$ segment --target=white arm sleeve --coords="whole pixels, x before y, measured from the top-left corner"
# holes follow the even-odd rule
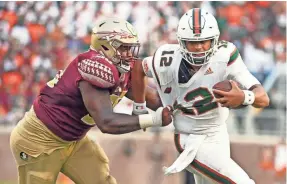
[[[228,66],[227,65],[227,69],[226,73],[227,79],[233,80],[241,84],[245,89],[249,89],[251,87],[256,84],[260,84],[260,82],[249,72],[240,55],[240,53],[235,60]]]
[[[144,58],[142,62],[142,64],[143,70],[146,76],[151,78],[153,77],[152,74],[151,69],[152,71],[152,64],[153,56],[149,56],[149,57]]]

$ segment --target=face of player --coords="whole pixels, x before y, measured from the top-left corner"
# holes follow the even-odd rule
[[[117,51],[118,51],[118,54],[124,59],[125,58],[129,58],[133,56],[133,54],[130,46],[120,46]]]
[[[186,47],[189,52],[204,52],[210,49],[211,45],[211,40],[206,40],[202,41],[186,41]],[[193,54],[193,56],[198,57],[204,56],[204,53],[201,53],[197,54]]]
[[[132,46],[122,45],[116,50],[117,54],[117,66],[119,70],[120,73],[125,73],[129,71],[130,71],[130,65],[133,61],[133,58],[135,58],[135,49],[138,47]]]

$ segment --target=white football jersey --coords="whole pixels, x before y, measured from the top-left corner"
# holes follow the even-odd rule
[[[192,74],[183,58],[178,44],[169,44],[163,45],[155,52],[154,56],[148,57],[143,60],[143,66],[146,76],[153,77],[157,85],[157,89],[164,106],[168,105],[172,105],[175,107],[174,116],[174,124],[176,131],[183,133],[206,133],[215,131],[219,128],[221,124],[226,122],[229,112],[228,108],[221,107],[220,104],[215,102],[215,97],[213,96],[212,87],[218,82],[228,79],[237,81],[243,88],[247,89],[256,84],[261,84],[254,76],[250,74],[242,60],[240,55],[235,45],[226,41],[220,41],[217,46],[217,50],[210,59],[210,62],[202,66],[196,73]]]

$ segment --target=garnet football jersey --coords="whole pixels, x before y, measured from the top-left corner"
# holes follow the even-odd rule
[[[95,126],[95,123],[85,107],[78,84],[80,80],[85,80],[98,87],[109,90],[111,95],[111,102],[114,107],[127,92],[127,86],[130,77],[130,73],[126,73],[119,76],[119,73],[114,65],[97,51],[90,49],[90,50],[79,55],[72,61],[64,71],[59,72],[55,78],[48,82],[46,86],[41,90],[39,95],[34,102],[34,107],[37,117],[55,134],[61,138],[68,141],[78,140],[78,139],[82,138],[91,127]]]

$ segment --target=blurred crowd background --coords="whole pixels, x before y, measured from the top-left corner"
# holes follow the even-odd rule
[[[207,1],[201,2],[163,2],[82,2],[29,2],[19,1],[17,2],[0,2],[0,125],[15,125],[18,121],[29,108],[40,89],[47,81],[54,77],[57,71],[66,67],[76,55],[88,49],[89,47],[91,29],[96,21],[108,16],[120,17],[129,21],[135,26],[139,33],[139,37],[142,45],[140,52],[141,57],[152,55],[158,46],[165,43],[177,43],[176,30],[178,22],[183,13],[194,7],[199,7],[207,9],[217,18],[221,33],[221,39],[233,42],[238,48],[248,68],[264,86],[271,98],[271,105],[263,113],[258,109],[254,114],[262,114],[264,117],[250,120],[260,122],[254,126],[259,130],[274,130],[273,134],[284,134],[281,129],[285,130],[286,90],[285,70],[286,60],[286,2],[251,1],[245,2],[211,2]],[[237,121],[235,130],[239,131],[244,126],[242,113],[238,110],[235,114]]]

